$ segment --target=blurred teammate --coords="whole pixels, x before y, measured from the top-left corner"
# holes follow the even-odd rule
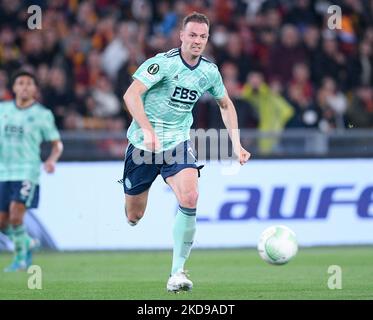
[[[34,75],[26,71],[20,71],[13,76],[12,87],[16,99],[12,101],[0,102],[0,231],[7,235],[15,244],[15,252],[12,264],[3,271],[8,272],[26,270],[32,263],[32,250],[36,245],[36,241],[29,236],[23,223],[24,218],[27,208],[37,208],[39,198],[40,152],[40,144],[44,141],[50,141],[52,145],[51,153],[44,165],[45,172],[54,173],[55,165],[62,152],[63,146],[56,128],[52,112],[45,108],[35,100],[37,88]]]
[[[159,54],[143,63],[133,75],[134,81],[124,95],[124,101],[133,119],[127,135],[130,142],[126,152],[123,180],[125,196],[125,211],[130,225],[135,225],[144,216],[150,187],[159,173],[176,195],[179,205],[173,232],[174,244],[171,274],[167,284],[167,291],[191,290],[193,284],[184,271],[184,265],[190,253],[196,228],[196,208],[197,204],[199,167],[197,167],[194,152],[189,140],[189,132],[193,121],[192,110],[198,99],[207,91],[215,98],[220,108],[224,123],[230,134],[234,150],[239,162],[243,165],[249,158],[251,154],[241,147],[237,127],[237,115],[233,104],[227,94],[217,66],[202,56],[209,37],[209,21],[205,15],[194,13],[184,18],[182,29],[180,33],[181,47]]]

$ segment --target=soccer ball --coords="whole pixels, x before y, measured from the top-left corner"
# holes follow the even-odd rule
[[[298,246],[295,233],[287,227],[282,225],[272,226],[264,230],[260,237],[258,244],[258,251],[261,258],[265,261],[271,264],[280,265],[284,264],[288,262],[296,255],[298,250]]]

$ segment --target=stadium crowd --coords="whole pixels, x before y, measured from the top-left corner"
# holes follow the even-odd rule
[[[12,98],[10,83],[11,74],[21,67],[35,71],[40,87],[38,100],[53,111],[59,130],[79,130],[86,129],[119,131],[128,128],[130,118],[123,108],[122,96],[131,81],[131,75],[146,58],[180,45],[179,36],[180,24],[184,16],[194,11],[205,13],[211,19],[210,40],[205,55],[219,66],[226,87],[237,109],[240,128],[257,128],[263,131],[280,130],[284,128],[317,128],[323,132],[349,128],[373,128],[373,0],[348,0],[331,2],[323,0],[194,0],[184,1],[150,0],[110,0],[86,1],[68,0],[34,1],[4,0],[0,3],[0,101]],[[194,128],[219,128],[223,125],[217,105],[207,94],[198,103],[194,110]],[[26,9],[34,3],[42,8],[42,29],[29,30],[27,20],[30,16]],[[328,6],[335,4],[342,8],[341,29],[328,28]]]

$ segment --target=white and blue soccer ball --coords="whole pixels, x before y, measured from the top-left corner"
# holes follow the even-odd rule
[[[289,228],[283,225],[277,225],[269,227],[263,231],[260,237],[258,244],[258,251],[261,258],[265,261],[271,264],[278,265],[286,264],[288,262],[296,256],[298,249],[298,245],[295,233]]]

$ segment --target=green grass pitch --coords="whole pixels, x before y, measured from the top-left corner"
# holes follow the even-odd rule
[[[13,273],[0,273],[0,299],[142,299],[146,300],[167,299],[179,300],[196,299],[228,300],[277,299],[373,299],[373,247],[337,247],[301,248],[296,258],[287,265],[279,266],[269,265],[260,259],[255,249],[215,250],[194,250],[186,266],[194,283],[193,292],[176,294],[168,293],[165,288],[170,269],[171,251],[69,252],[62,253],[42,252],[35,255],[34,263],[42,267],[42,290],[28,289],[28,279],[31,275],[25,272]],[[329,265],[339,265],[342,269],[342,289],[330,290],[327,285],[329,277],[334,275],[328,273]],[[6,267],[11,258],[11,254],[0,253],[0,268]]]

